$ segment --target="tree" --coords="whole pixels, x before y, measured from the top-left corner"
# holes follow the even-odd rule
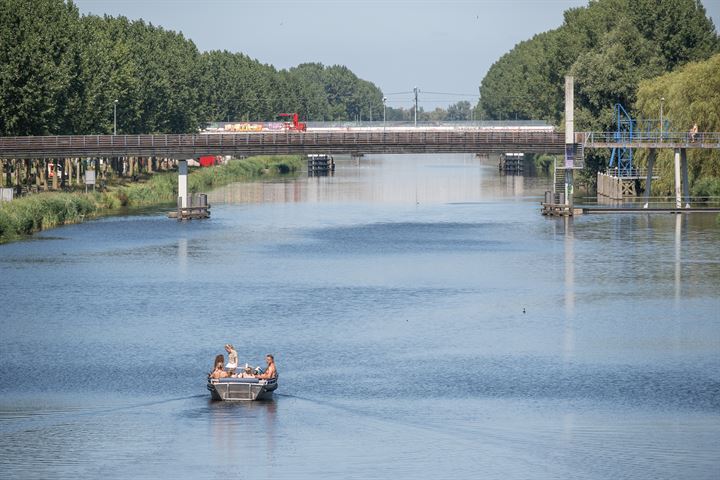
[[[471,104],[467,101],[463,100],[449,106],[447,110],[447,115],[446,119],[450,121],[463,121],[470,120],[471,114]]]
[[[325,67],[321,64],[305,64],[287,71],[278,71],[243,54],[224,51],[199,52],[193,42],[182,35],[140,20],[132,21],[124,17],[80,16],[72,1],[54,0],[0,0],[0,135],[111,133],[113,128],[113,103],[117,100],[118,133],[194,132],[208,120],[273,120],[279,112],[295,112],[316,119],[378,118],[382,109],[382,93],[374,84],[360,79],[344,66]]]
[[[701,132],[720,132],[720,54],[716,54],[707,61],[691,63],[670,73],[640,82],[635,109],[641,116],[655,118],[659,109],[660,98],[664,98],[665,116],[670,125],[669,129],[674,132],[687,132],[693,124],[697,123]],[[716,150],[702,150],[688,149],[688,163],[693,196],[720,195],[720,153]],[[659,178],[652,186],[656,194],[670,194],[674,187],[674,167],[673,152],[660,150],[656,164],[656,171],[660,173]],[[645,161],[645,152],[640,152],[638,159],[641,164]]]
[[[60,0],[39,0],[31,2],[22,0],[0,0],[0,135],[39,135],[53,133],[63,133],[63,119],[72,108],[73,97],[70,89],[75,57],[73,35],[79,15],[77,8],[70,2],[66,3]]]
[[[569,73],[574,75],[576,84],[575,125],[577,129],[608,131],[613,129],[613,105],[618,102],[629,108],[634,103],[639,82],[694,60],[707,59],[712,53],[720,51],[720,41],[712,23],[706,16],[704,8],[695,0],[595,0],[587,6],[566,11],[563,25],[557,29],[537,35],[530,40],[518,44],[493,65],[481,82],[481,114],[486,118],[539,118],[561,125],[564,109],[563,77]],[[591,181],[605,165],[608,157],[605,153],[587,152],[585,177]]]

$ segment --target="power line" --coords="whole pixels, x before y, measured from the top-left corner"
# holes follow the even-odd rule
[[[477,97],[480,95],[478,94],[454,93],[444,92],[422,91],[420,92],[425,94],[442,95],[450,96],[471,97]]]

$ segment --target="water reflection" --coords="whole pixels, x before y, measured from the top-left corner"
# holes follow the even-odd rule
[[[483,161],[473,155],[451,155],[447,156],[427,155],[410,156],[404,155],[373,155],[357,160],[346,158],[336,158],[337,168],[335,176],[321,177],[307,177],[303,172],[298,181],[281,181],[232,184],[209,193],[209,201],[214,204],[235,203],[356,202],[430,204],[461,202],[486,201],[498,198],[512,198],[521,201],[529,187],[535,196],[539,190],[548,187],[551,181],[549,177],[500,176],[495,162]]]
[[[237,460],[244,457],[251,461],[256,461],[262,457],[267,463],[272,463],[277,454],[276,449],[277,427],[276,429],[278,401],[273,400],[252,402],[208,402],[208,420],[215,453],[220,463]]]
[[[674,246],[675,260],[674,269],[675,277],[675,301],[676,307],[679,305],[682,294],[682,234],[683,214],[675,214],[675,227]]]
[[[574,218],[566,216],[562,219],[564,223],[564,263],[565,315],[563,351],[565,359],[568,360],[574,356],[575,344],[575,335],[573,323],[575,316],[575,278],[574,229]]]
[[[187,277],[188,251],[188,239],[183,237],[178,239],[177,258],[178,258],[179,274],[181,274],[183,278]]]
[[[522,199],[525,195],[525,177],[522,175],[505,175],[506,193],[510,196],[515,197],[518,201]]]
[[[181,478],[255,476],[266,478],[425,478],[439,476],[505,478],[715,478],[718,470],[717,447],[720,437],[719,332],[720,228],[714,215],[590,215],[569,219],[541,218],[537,201],[550,179],[500,176],[495,164],[461,156],[371,157],[340,163],[335,176],[230,186],[214,194],[219,205],[209,221],[180,223],[158,215],[111,218],[51,231],[55,240],[0,245],[0,450],[1,472],[10,478],[27,476],[29,458],[37,478]],[[267,351],[282,354],[284,382],[275,402],[251,404],[209,403],[204,381],[208,359],[230,339],[246,358],[261,358]],[[30,415],[28,397],[59,405],[61,396],[71,405],[103,405],[127,397],[127,409],[74,415]],[[41,354],[42,375],[28,375],[28,358]]]

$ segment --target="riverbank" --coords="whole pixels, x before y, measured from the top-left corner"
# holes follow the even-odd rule
[[[68,224],[79,223],[85,220],[111,214],[119,208],[174,204],[177,197],[177,172],[167,172],[150,175],[146,180],[134,183],[110,185],[105,192],[73,193],[47,192],[20,198],[7,203],[0,204],[0,243],[15,241],[37,232]],[[301,156],[258,156],[240,160],[232,160],[225,165],[194,169],[188,177],[188,188],[191,193],[204,192],[230,183],[289,174],[299,171],[304,163]]]

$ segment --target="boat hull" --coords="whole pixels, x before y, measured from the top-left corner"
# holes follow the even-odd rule
[[[221,401],[251,401],[269,399],[277,388],[277,379],[260,380],[252,378],[225,378],[223,379],[211,379],[208,381],[207,388],[211,393],[211,399]]]

